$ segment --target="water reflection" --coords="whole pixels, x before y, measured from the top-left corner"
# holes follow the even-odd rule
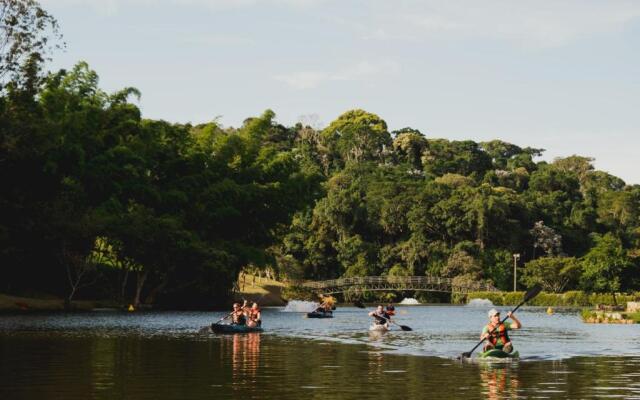
[[[640,357],[587,357],[553,361],[520,361],[502,364],[479,363],[468,364],[440,358],[396,355],[377,347],[281,338],[262,334],[232,335],[214,335],[189,339],[94,336],[85,338],[41,333],[6,335],[0,334],[0,399],[46,400],[51,399],[115,399],[158,400],[182,398],[219,400],[245,398],[274,399],[326,398],[331,399],[439,399],[462,398],[514,399],[519,398],[584,399],[600,397],[640,398]],[[390,337],[397,333],[391,332],[385,337]]]
[[[250,333],[243,335],[238,334],[225,336],[221,342],[222,347],[229,344],[224,342],[231,342],[231,361],[233,381],[243,384],[251,384],[255,383],[255,377],[259,366],[261,333]]]
[[[483,395],[489,399],[514,399],[518,397],[518,390],[520,386],[520,382],[518,378],[518,368],[507,364],[498,364],[494,365],[489,363],[480,364],[480,375]]]

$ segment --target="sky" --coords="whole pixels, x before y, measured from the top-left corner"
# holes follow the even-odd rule
[[[335,0],[40,0],[41,4],[59,21],[67,49],[54,54],[50,69],[70,68],[79,61],[86,61],[100,76],[100,87],[111,92],[133,85],[143,93],[138,103],[145,118],[196,124],[216,119],[225,126],[239,126],[245,118],[273,109],[278,122],[288,126],[300,121],[321,129],[347,110],[360,108],[383,117],[391,131],[407,127],[418,129],[429,138],[482,141],[500,139],[517,145],[547,149],[542,159],[551,160],[576,154],[595,158],[595,167],[624,179],[629,184],[640,184],[640,169],[637,161],[640,144],[640,1],[592,0],[483,1]]]

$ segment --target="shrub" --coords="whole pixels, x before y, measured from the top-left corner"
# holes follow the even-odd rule
[[[613,296],[609,293],[594,293],[588,294],[582,291],[569,291],[565,293],[551,293],[541,292],[526,304],[536,306],[552,306],[581,307],[603,305],[614,305]],[[456,295],[452,296],[452,302],[457,303],[466,303],[473,299],[489,299],[495,306],[513,305],[517,305],[523,300],[524,292],[472,292],[465,295]],[[630,301],[635,301],[640,297],[640,293],[637,292],[629,295],[617,294],[616,298],[618,305],[623,305]]]

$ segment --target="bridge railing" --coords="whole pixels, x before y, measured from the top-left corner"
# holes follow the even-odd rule
[[[355,286],[379,285],[386,284],[403,285],[411,287],[431,285],[446,286],[452,288],[462,288],[466,290],[483,291],[496,291],[497,289],[491,285],[484,283],[477,283],[470,285],[459,286],[453,284],[452,278],[448,278],[429,276],[370,276],[366,277],[351,277],[320,281],[309,281],[301,283],[300,286],[315,290],[321,290],[331,288],[337,288]]]

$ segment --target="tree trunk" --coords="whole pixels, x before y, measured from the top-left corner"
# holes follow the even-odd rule
[[[128,282],[128,280],[129,270],[125,270],[123,280],[122,278],[121,291],[120,302],[124,304],[125,300],[126,290],[126,286]]]
[[[136,291],[133,303],[134,307],[137,308],[140,304],[140,299],[142,290],[145,282],[148,276],[148,271],[141,271],[137,273]]]

